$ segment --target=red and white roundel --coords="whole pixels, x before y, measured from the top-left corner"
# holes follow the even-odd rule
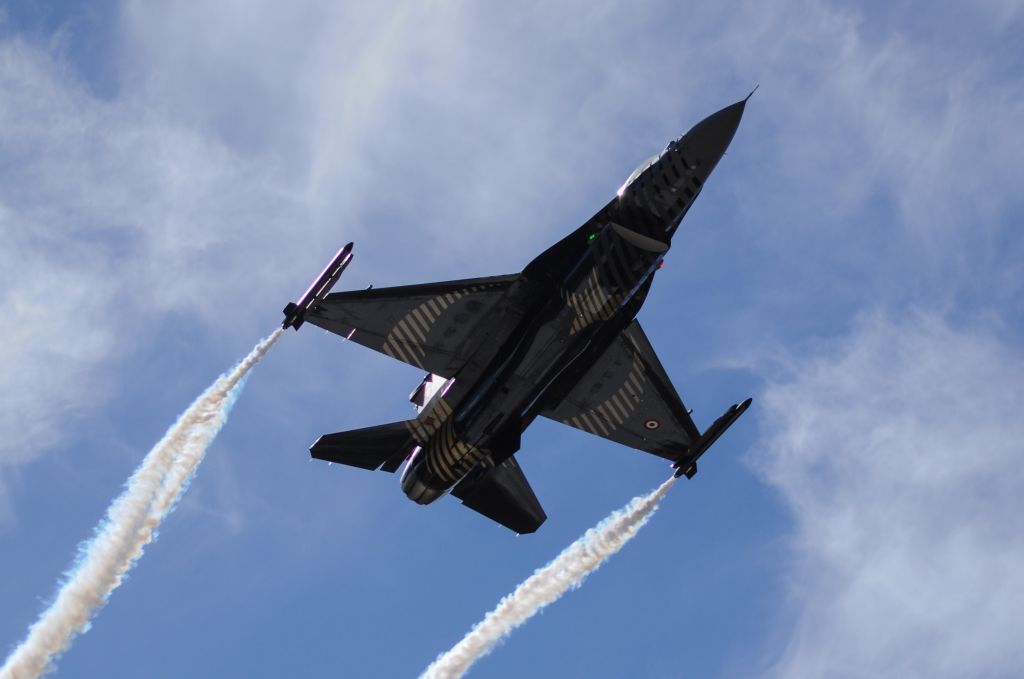
[[[643,425],[645,429],[650,430],[657,430],[660,426],[660,422],[655,419],[649,419],[644,421]]]

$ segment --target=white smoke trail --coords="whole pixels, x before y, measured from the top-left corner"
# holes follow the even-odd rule
[[[155,530],[183,493],[209,446],[225,422],[249,372],[281,336],[284,330],[278,329],[262,341],[231,370],[223,374],[190,405],[148,454],[126,483],[123,493],[114,500],[92,538],[80,546],[76,564],[67,575],[52,604],[31,627],[26,638],[9,656],[0,670],[0,679],[26,679],[36,677],[53,668],[53,661],[69,647],[75,636],[87,630],[92,616],[102,606],[155,536]]]
[[[421,675],[421,679],[455,679],[462,676],[476,661],[491,651],[498,642],[541,610],[556,601],[567,591],[581,585],[584,579],[624,546],[648,520],[676,479],[672,476],[648,495],[636,497],[621,509],[614,512],[574,542],[547,565],[538,570],[508,595],[456,645],[436,659]]]

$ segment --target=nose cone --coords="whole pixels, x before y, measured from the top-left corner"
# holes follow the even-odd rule
[[[709,175],[726,151],[739,125],[746,103],[746,98],[713,114],[698,123],[684,135],[682,141],[690,162],[696,165],[698,171],[705,176]]]

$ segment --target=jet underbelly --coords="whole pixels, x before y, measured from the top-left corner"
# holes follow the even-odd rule
[[[547,299],[532,316],[533,322],[521,327],[519,340],[506,345],[507,355],[498,357],[485,374],[480,374],[473,387],[466,386],[465,374],[455,378],[459,404],[453,407],[460,414],[444,419],[409,464],[409,473],[403,477],[402,487],[410,498],[422,504],[433,502],[480,464],[499,463],[517,450],[522,417],[587,347],[598,330],[621,312],[660,260],[668,246],[650,237],[635,233],[618,224],[610,224],[590,244],[586,256],[589,261],[571,284],[557,286],[556,297]]]

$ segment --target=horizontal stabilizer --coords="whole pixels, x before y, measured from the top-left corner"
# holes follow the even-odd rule
[[[454,487],[452,494],[462,500],[464,505],[519,534],[534,533],[544,522],[547,516],[513,455],[497,466],[475,471]]]
[[[389,472],[395,472],[416,444],[405,421],[343,432],[322,435],[310,448],[311,457],[323,460],[373,470],[382,469]]]

